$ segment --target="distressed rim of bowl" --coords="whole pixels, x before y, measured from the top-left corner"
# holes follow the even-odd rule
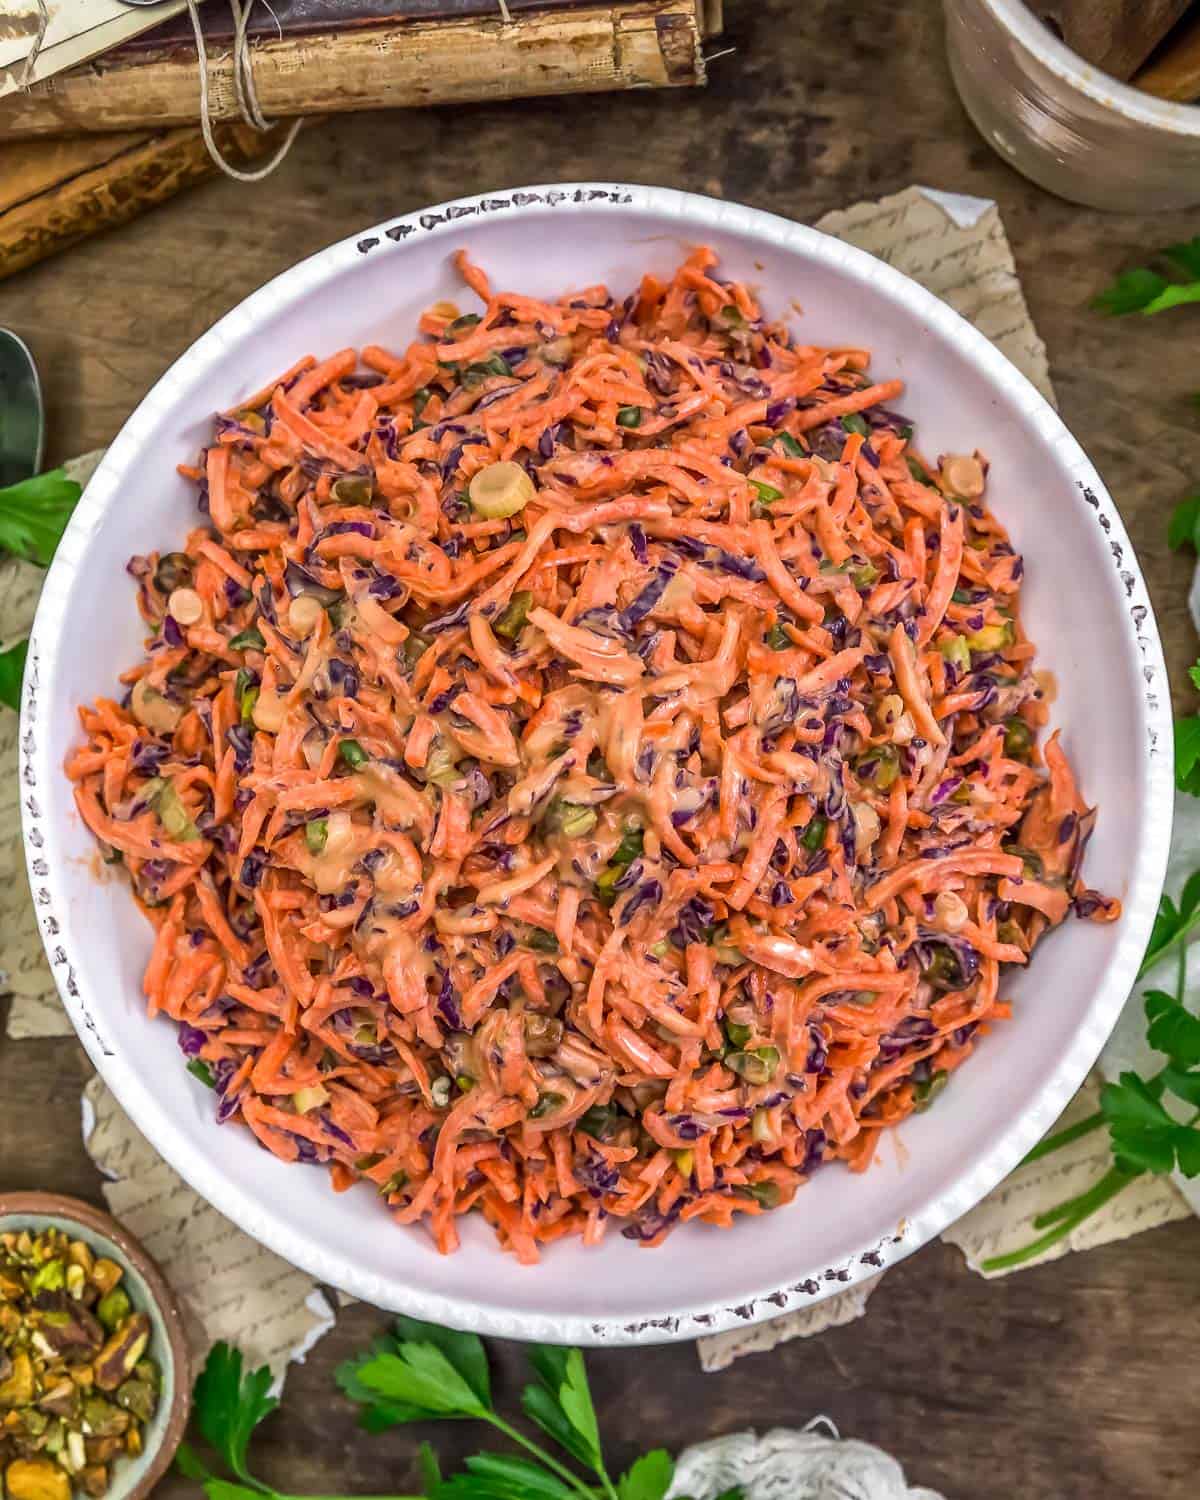
[[[1200,138],[1200,105],[1162,99],[1120,81],[1085,61],[1046,27],[1022,0],[979,0],[996,21],[1039,62],[1094,103],[1119,113],[1132,122],[1183,138]]]
[[[19,733],[22,816],[28,868],[42,939],[65,1009],[97,1069],[137,1128],[198,1193],[250,1235],[310,1275],[376,1306],[499,1337],[595,1345],[670,1342],[744,1327],[814,1303],[880,1272],[923,1246],[987,1195],[1053,1124],[1094,1063],[1131,990],[1149,935],[1166,869],[1173,812],[1173,745],[1165,664],[1150,599],[1121,518],[1092,464],[1050,405],[982,333],[919,284],[867,253],[819,231],[763,211],[669,188],[595,183],[566,183],[506,189],[456,199],[397,218],[334,244],[283,272],[232,309],[175,361],[126,421],[88,485],[48,572],[31,635]],[[138,454],[144,429],[174,402],[177,386],[221,357],[228,343],[252,332],[258,320],[297,303],[368,254],[391,254],[413,236],[457,234],[466,219],[525,213],[536,219],[583,210],[671,218],[687,238],[721,230],[770,243],[885,295],[915,321],[941,335],[992,382],[1019,396],[1023,418],[1051,444],[1080,514],[1102,529],[1123,595],[1126,636],[1140,655],[1144,684],[1137,712],[1145,738],[1146,818],[1132,864],[1116,952],[1071,1044],[1030,1104],[970,1166],[914,1205],[891,1233],[858,1248],[838,1265],[795,1269],[783,1286],[768,1284],[730,1300],[664,1308],[653,1317],[589,1317],[557,1312],[512,1311],[360,1271],[349,1260],[313,1245],[242,1188],[234,1175],[210,1167],[188,1134],[165,1117],[148,1083],[111,1050],[88,1006],[83,944],[72,934],[55,872],[57,832],[42,813],[38,790],[63,774],[49,759],[40,681],[52,671],[61,640],[63,607],[85,565],[88,540],[117,498],[127,465]]]
[[[116,1495],[116,1500],[144,1500],[166,1473],[184,1437],[191,1408],[192,1362],[184,1321],[179,1302],[158,1265],[138,1239],[121,1222],[86,1201],[66,1195],[41,1191],[0,1192],[0,1230],[8,1230],[10,1220],[19,1225],[26,1219],[41,1217],[77,1227],[84,1238],[97,1235],[108,1241],[137,1272],[145,1283],[161,1318],[172,1367],[173,1399],[156,1451],[136,1483],[123,1490],[118,1486],[111,1486],[105,1497]]]

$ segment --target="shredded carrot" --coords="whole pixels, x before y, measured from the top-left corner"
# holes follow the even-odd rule
[[[1079,870],[1093,822],[1056,736],[1038,745],[1047,710],[1017,610],[1022,565],[982,498],[987,466],[976,454],[931,465],[914,454],[896,380],[871,383],[864,351],[809,347],[764,318],[750,290],[716,280],[714,254],[698,249],[668,283],[648,275],[623,303],[598,286],[551,303],[499,290],[462,255],[456,262],[479,316],[436,304],[403,355],[375,346],[305,360],[220,419],[213,443],[185,473],[199,485],[204,519],[179,551],[131,561],[150,636],[129,697],[80,710],[84,742],[67,760],[81,814],[110,859],[122,861],[156,934],[144,981],[149,1011],[176,1021],[182,1050],[216,1091],[219,1120],[239,1119],[281,1159],[328,1165],[336,1190],[370,1183],[399,1223],[424,1222],[443,1251],[455,1248],[457,1215],[476,1209],[522,1262],[567,1233],[597,1244],[610,1222],[648,1246],[693,1218],[718,1226],[781,1204],[825,1161],[866,1168],[882,1129],[925,1106],[990,1025],[1009,1016],[1002,965],[1024,964],[1040,935],[1071,912],[1111,921],[1120,906],[1084,888]],[[488,510],[479,485],[504,480],[511,503]]]

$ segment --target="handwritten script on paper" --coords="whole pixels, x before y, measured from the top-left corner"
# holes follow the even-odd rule
[[[137,1236],[162,1268],[183,1305],[191,1346],[197,1353],[219,1338],[240,1345],[251,1368],[267,1363],[279,1377],[289,1360],[300,1356],[333,1324],[334,1312],[312,1279],[257,1243],[199,1197],[155,1151],[131,1123],[99,1077],[94,1077],[85,1088],[85,1146],[107,1180],[101,1186],[111,1212]]]

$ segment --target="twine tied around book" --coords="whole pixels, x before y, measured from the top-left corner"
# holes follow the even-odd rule
[[[245,171],[231,165],[222,155],[215,141],[210,114],[206,51],[199,17],[197,0],[186,0],[197,47],[200,88],[200,122],[205,145],[213,161],[224,174],[238,181],[253,182],[261,180],[273,173],[287,155],[303,123],[303,119],[295,120],[277,151],[265,165],[253,171]],[[234,38],[233,69],[235,96],[242,119],[248,126],[261,132],[271,130],[277,122],[266,119],[258,101],[253,74],[252,53],[247,32],[249,16],[256,0],[230,0],[235,31]],[[507,24],[513,23],[507,0],[496,0],[503,21]],[[39,5],[45,12],[45,0],[38,0]],[[270,11],[269,0],[262,1]]]
[[[245,171],[233,166],[224,158],[214,138],[209,101],[208,60],[196,0],[186,0],[196,42],[200,90],[200,124],[206,148],[212,160],[225,175],[242,182],[257,182],[271,174],[286,157],[303,123],[302,119],[294,120],[283,142],[267,163],[253,171]],[[275,123],[264,116],[256,92],[247,28],[250,13],[256,0],[229,0],[234,25],[233,77],[237,106],[243,120],[250,128],[263,132],[272,129]]]
[[[207,53],[198,11],[198,0],[186,0],[196,44],[200,91],[200,124],[205,146],[213,162],[226,175],[241,182],[256,182],[270,175],[286,157],[304,121],[300,119],[293,121],[283,142],[269,161],[255,171],[245,171],[233,166],[223,156],[214,137],[210,109]],[[248,21],[256,0],[230,0],[234,29],[233,73],[235,96],[239,112],[246,125],[260,132],[271,130],[277,122],[266,119],[258,100],[253,73],[252,54],[248,34]],[[39,14],[38,26],[31,49],[25,59],[19,87],[27,89],[33,81],[33,73],[47,33],[50,17],[46,0],[36,0]],[[495,0],[504,24],[512,24],[512,17],[507,0]],[[262,1],[270,12],[269,0]]]

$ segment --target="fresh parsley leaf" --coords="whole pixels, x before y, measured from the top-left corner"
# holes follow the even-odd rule
[[[481,1406],[489,1409],[492,1405],[488,1357],[481,1339],[473,1333],[464,1333],[399,1314],[395,1321],[394,1339],[398,1342],[418,1342],[432,1344],[440,1351],[469,1387]]]
[[[431,1342],[404,1342],[397,1351],[376,1354],[357,1366],[354,1372],[356,1379],[396,1414],[396,1420],[408,1421],[439,1417],[482,1417],[488,1409],[479,1399],[468,1383],[441,1350]]]
[[[553,1394],[543,1384],[531,1385],[524,1387],[521,1398],[522,1411],[555,1442],[580,1463],[590,1466],[594,1457],[586,1442],[574,1428]]]
[[[1200,770],[1197,765],[1200,760],[1200,716],[1193,715],[1174,720],[1175,776],[1177,789],[1193,796],[1200,796]]]
[[[1184,499],[1173,510],[1169,519],[1167,534],[1168,544],[1172,550],[1178,550],[1185,545],[1190,545],[1200,552],[1200,491]]]
[[[183,1476],[193,1480],[202,1482],[212,1478],[210,1471],[188,1443],[185,1441],[180,1444],[175,1456],[175,1466]]]
[[[199,1431],[237,1477],[254,1488],[266,1490],[246,1469],[246,1451],[251,1434],[258,1425],[277,1408],[278,1402],[268,1394],[272,1381],[271,1370],[265,1366],[243,1376],[242,1352],[219,1341],[213,1347],[195,1385],[193,1395],[193,1413]]]
[[[1185,274],[1194,280],[1200,281],[1200,234],[1187,242],[1168,247],[1163,253]]]
[[[486,1353],[479,1338],[406,1317],[398,1317],[392,1336],[375,1340],[367,1352],[339,1365],[334,1378],[349,1398],[360,1405],[360,1426],[377,1433],[391,1426],[441,1416],[480,1416],[491,1410],[490,1385]],[[414,1359],[408,1358],[411,1351],[424,1349]]]
[[[1162,1082],[1148,1083],[1133,1072],[1124,1072],[1116,1084],[1107,1084],[1101,1091],[1101,1110],[1109,1126],[1116,1168],[1127,1173],[1150,1172],[1158,1175],[1170,1172],[1177,1165],[1186,1176],[1200,1175],[1200,1135],[1189,1126],[1178,1123],[1163,1106],[1160,1100]]]
[[[1189,678],[1195,688],[1200,689],[1200,661],[1188,668]]]
[[[442,1476],[439,1462],[436,1453],[428,1442],[422,1442],[419,1449],[419,1462],[423,1491],[426,1497],[433,1497],[442,1483]]]
[[[663,1500],[671,1484],[674,1472],[674,1462],[665,1450],[658,1449],[641,1456],[620,1479],[617,1485],[619,1500]]]
[[[600,1472],[603,1467],[597,1421],[588,1385],[583,1355],[578,1349],[546,1345],[533,1345],[528,1353],[530,1361],[542,1384],[527,1387],[522,1396],[522,1405],[527,1414],[557,1442],[581,1462]]]
[[[47,567],[82,491],[80,484],[67,478],[61,468],[0,489],[0,548]]]
[[[1095,310],[1111,316],[1119,316],[1145,310],[1164,290],[1168,284],[1166,278],[1148,269],[1140,268],[1122,273],[1112,284],[1093,299],[1091,306]]]
[[[1200,279],[1185,284],[1177,283],[1168,283],[1160,294],[1141,310],[1146,315],[1152,315],[1176,306],[1200,302]]]
[[[466,1471],[442,1482],[435,1493],[436,1500],[579,1500],[579,1491],[538,1465],[521,1458],[486,1453],[468,1457],[465,1461]]]
[[[1200,1019],[1193,1015],[1175,998],[1155,989],[1146,993],[1144,1000],[1145,1015],[1150,1023],[1147,1038],[1150,1046],[1166,1054],[1174,1066],[1188,1068],[1200,1064]]]
[[[1165,1089],[1180,1099],[1200,1110],[1200,1072],[1187,1072],[1169,1065],[1159,1076]]]
[[[18,643],[6,651],[0,653],[0,702],[19,712],[20,702],[20,693],[28,647],[28,640]]]
[[[1161,252],[1162,257],[1186,277],[1185,281],[1172,281],[1152,269],[1141,267],[1123,273],[1093,300],[1092,308],[1110,315],[1123,315],[1135,312],[1150,316],[1183,304],[1200,302],[1200,235],[1192,240],[1169,247]]]

